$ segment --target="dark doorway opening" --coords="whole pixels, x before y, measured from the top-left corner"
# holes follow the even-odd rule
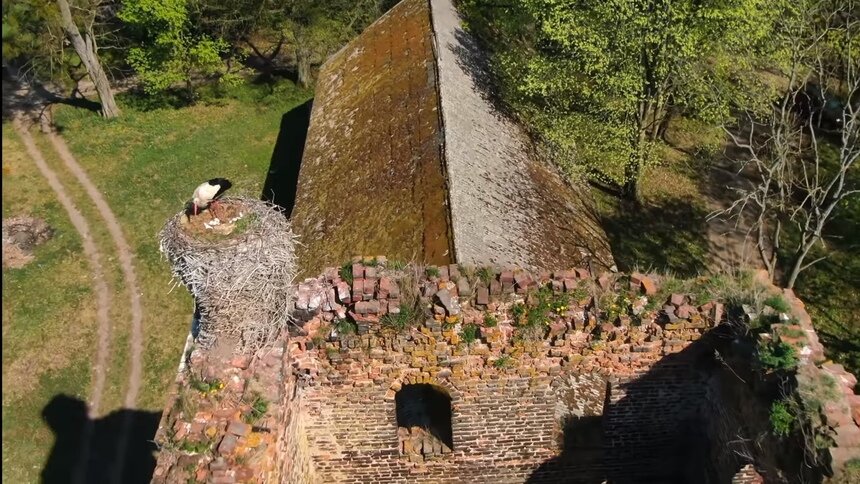
[[[448,448],[441,453],[449,452],[453,447],[451,399],[444,389],[430,384],[412,384],[404,386],[395,396],[396,414],[398,428],[404,429],[412,435],[415,430],[424,431]],[[424,454],[429,454],[428,449],[424,449]]]
[[[264,185],[261,199],[275,204],[282,208],[285,215],[289,218],[294,207],[302,158],[309,125],[313,99],[301,104],[283,115],[278,136],[274,147],[269,169]]]

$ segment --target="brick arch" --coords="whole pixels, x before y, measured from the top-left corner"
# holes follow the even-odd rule
[[[398,392],[404,385],[417,384],[429,384],[443,389],[451,399],[452,407],[459,400],[460,392],[449,380],[426,376],[416,373],[403,373],[392,383],[392,389],[396,388]]]
[[[398,444],[402,455],[408,456],[412,460],[422,460],[431,456],[438,456],[451,453],[454,447],[455,435],[454,429],[457,418],[455,398],[459,399],[459,391],[448,381],[412,373],[401,376],[393,386],[393,396],[394,416],[397,427]]]

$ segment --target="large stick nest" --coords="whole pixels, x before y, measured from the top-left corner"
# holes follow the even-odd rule
[[[294,298],[293,280],[296,273],[295,238],[288,220],[276,207],[265,202],[247,198],[224,198],[218,207],[189,218],[180,213],[171,218],[159,234],[161,251],[171,263],[174,277],[183,283],[195,298],[200,318],[197,340],[202,346],[210,346],[217,338],[225,336],[237,342],[240,351],[255,351],[273,342],[290,321]]]

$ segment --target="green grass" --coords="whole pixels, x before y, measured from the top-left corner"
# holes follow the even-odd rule
[[[396,314],[388,313],[382,316],[380,320],[381,323],[384,327],[391,328],[397,331],[402,331],[416,324],[421,316],[421,312],[415,308],[408,305],[402,304],[399,309],[401,310]]]
[[[116,120],[105,120],[93,113],[69,108],[58,109],[55,116],[57,124],[72,151],[104,194],[123,226],[125,234],[136,253],[136,267],[143,292],[146,346],[144,358],[145,374],[141,406],[152,409],[161,408],[189,327],[190,316],[193,310],[190,296],[182,289],[170,292],[170,271],[158,250],[157,233],[167,219],[181,209],[200,180],[221,176],[231,179],[235,185],[230,194],[245,194],[257,198],[262,191],[283,114],[308,99],[310,92],[292,88],[288,82],[271,96],[262,88],[248,86],[233,91],[225,98],[185,108],[141,109],[137,98],[119,96],[123,117]]]
[[[2,365],[3,393],[2,402],[3,482],[36,482],[54,442],[54,434],[42,419],[42,412],[55,396],[62,394],[87,401],[90,385],[89,370],[95,347],[94,325],[95,303],[90,284],[90,268],[82,252],[80,238],[61,207],[31,161],[26,157],[19,139],[10,125],[4,124],[2,130],[3,158],[3,217],[26,214],[44,218],[55,230],[54,237],[35,250],[35,259],[22,269],[4,269],[2,275]]]
[[[143,102],[138,98],[119,96],[123,117],[109,122],[90,112],[59,105],[54,112],[57,124],[72,151],[114,210],[136,255],[135,265],[143,297],[144,319],[144,377],[138,408],[161,411],[176,370],[193,311],[191,297],[181,288],[171,291],[169,267],[159,254],[156,236],[166,219],[180,210],[198,182],[220,175],[234,181],[233,193],[260,197],[283,114],[308,99],[311,94],[286,83],[272,92],[260,87],[245,87],[231,92],[221,99],[207,98],[196,106],[178,109]],[[39,414],[56,394],[65,393],[85,401],[88,397],[91,364],[95,351],[95,305],[90,284],[90,268],[82,253],[80,241],[63,210],[28,158],[10,125],[3,125],[3,216],[30,214],[45,218],[56,231],[55,237],[36,250],[36,260],[21,270],[3,270],[3,482],[36,482],[55,438]],[[34,132],[37,144],[69,189],[72,198],[90,222],[96,242],[106,259],[116,255],[97,213],[51,151],[47,139]],[[127,354],[128,338],[127,325],[116,324],[103,408],[106,413],[120,405],[128,377]],[[127,301],[115,263],[105,262],[106,276],[115,293],[113,321],[127,321]]]
[[[767,343],[760,343],[757,348],[756,357],[759,365],[766,370],[791,370],[797,367],[798,363],[798,358],[797,353],[794,347],[782,341],[771,341]]]
[[[826,254],[828,258],[800,274],[795,290],[797,294],[805,303],[817,332],[825,346],[826,356],[844,365],[847,369],[860,377],[860,243],[860,197],[856,196],[847,200],[837,208],[834,214],[835,223],[827,229],[828,249]],[[816,247],[815,252],[809,255],[809,260],[826,255],[820,247]],[[854,177],[860,176],[857,170],[853,170]]]

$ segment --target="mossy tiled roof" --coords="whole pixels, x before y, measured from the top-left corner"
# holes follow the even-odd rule
[[[613,265],[607,240],[594,214],[586,190],[573,189],[551,166],[540,161],[523,129],[496,109],[489,92],[484,59],[474,40],[462,29],[460,19],[450,0],[403,0],[322,66],[302,163],[293,221],[294,229],[301,238],[299,257],[303,275],[317,274],[323,267],[341,264],[355,255],[385,254],[391,258],[438,264],[453,262],[481,265],[521,266],[525,268],[574,267],[590,261],[606,267]]]
[[[441,136],[436,79],[429,12],[425,0],[405,0],[397,5],[323,65],[320,74],[299,180],[293,223],[303,244],[298,253],[305,273],[315,273],[325,266],[338,265],[354,255],[386,254],[390,257],[441,264],[450,262],[450,239],[441,153]]]

